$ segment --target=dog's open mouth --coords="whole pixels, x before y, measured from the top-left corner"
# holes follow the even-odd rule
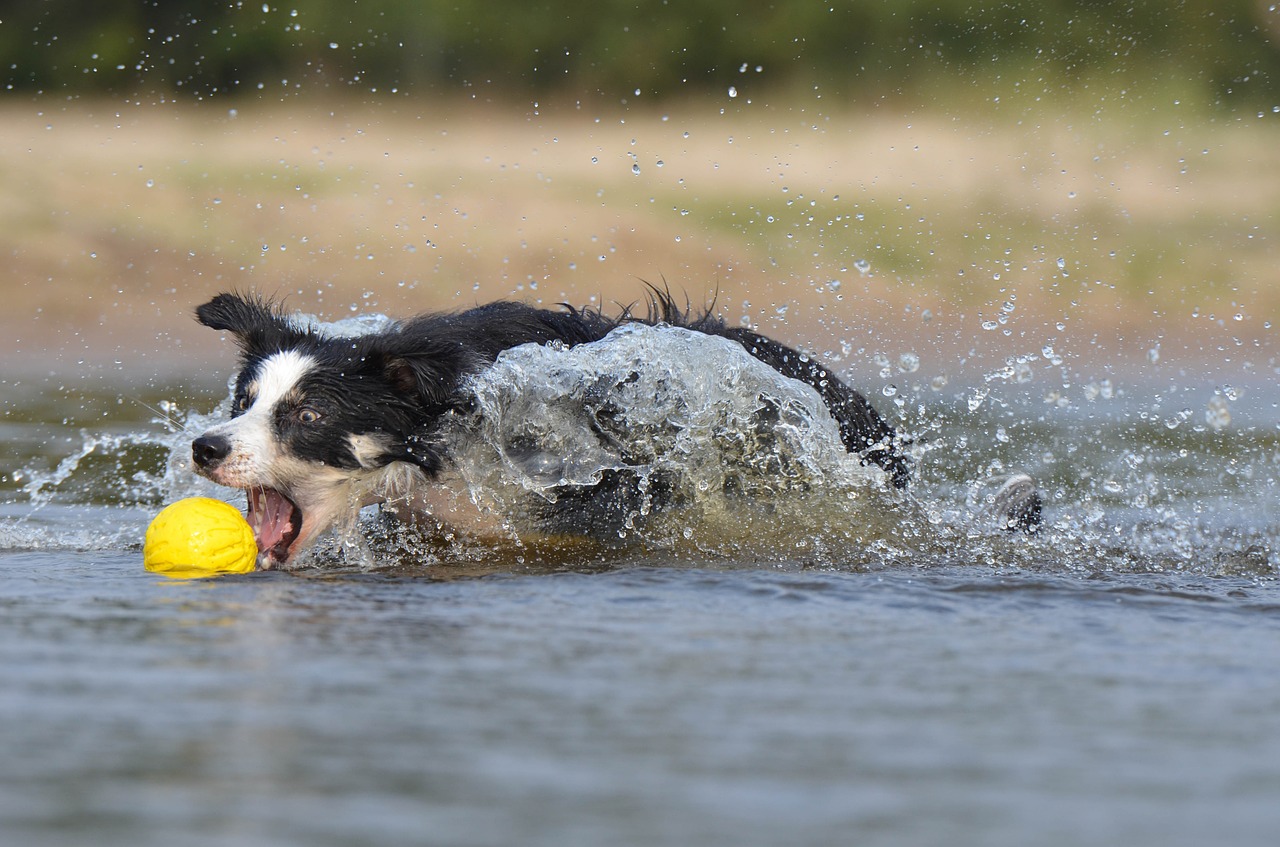
[[[289,558],[292,545],[302,529],[303,517],[301,509],[290,499],[275,489],[258,487],[247,490],[248,510],[247,518],[256,538],[259,551],[259,566],[268,568],[284,563]]]

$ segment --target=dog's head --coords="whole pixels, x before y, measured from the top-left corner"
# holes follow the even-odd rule
[[[423,341],[420,334],[406,334],[401,326],[384,333],[355,337],[329,337],[294,323],[272,304],[254,297],[223,293],[197,309],[197,319],[207,327],[230,332],[242,350],[232,403],[231,419],[212,428],[194,440],[191,451],[196,470],[214,482],[247,491],[249,519],[259,544],[259,567],[281,566],[337,521],[352,514],[391,476],[387,469],[399,462],[432,476],[443,460],[432,438],[433,426],[451,405],[463,367],[459,354]]]

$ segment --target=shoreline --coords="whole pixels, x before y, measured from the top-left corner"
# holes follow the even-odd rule
[[[510,297],[548,304],[627,304],[643,297],[645,278],[687,293],[694,305],[714,294],[725,320],[752,323],[865,380],[905,353],[960,373],[982,375],[1018,357],[1047,367],[1041,350],[1050,346],[1079,372],[1215,371],[1224,382],[1275,367],[1273,318],[1280,319],[1280,225],[1274,206],[1280,175],[1280,130],[1251,125],[1190,127],[1176,137],[1137,126],[1075,126],[1069,116],[1022,127],[960,122],[948,115],[831,114],[763,108],[720,115],[696,104],[673,110],[592,115],[572,108],[520,109],[461,103],[401,103],[386,107],[160,105],[0,102],[3,249],[9,258],[8,306],[0,314],[4,361],[31,360],[36,370],[118,362],[173,373],[220,356],[222,341],[189,318],[195,305],[218,291],[251,289],[286,296],[288,306],[333,319],[356,308],[399,316]]]

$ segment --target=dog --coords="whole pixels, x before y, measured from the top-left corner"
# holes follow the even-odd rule
[[[809,356],[747,328],[727,325],[708,310],[680,308],[669,292],[652,289],[644,315],[628,307],[612,318],[597,308],[546,309],[504,300],[462,311],[425,314],[360,337],[333,337],[294,322],[274,303],[252,295],[222,293],[197,308],[196,317],[204,326],[232,334],[241,354],[229,418],[194,439],[190,450],[195,471],[214,482],[247,491],[248,518],[259,546],[259,569],[287,568],[327,530],[351,517],[362,506],[429,490],[454,464],[452,431],[476,408],[470,380],[489,369],[503,352],[527,343],[564,349],[601,339],[623,326],[664,325],[729,340],[778,373],[813,388],[836,423],[844,449],[865,465],[881,468],[890,487],[905,489],[911,473],[903,442],[866,399]],[[591,485],[563,489],[544,509],[541,521],[547,530],[601,538],[613,534],[637,501],[636,479],[609,471]],[[1039,522],[1040,497],[1033,487],[1001,506],[1010,527],[1030,528]]]

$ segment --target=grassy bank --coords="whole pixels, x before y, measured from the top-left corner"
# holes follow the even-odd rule
[[[403,313],[509,296],[546,302],[632,302],[647,279],[688,291],[695,304],[715,292],[724,315],[811,346],[859,372],[912,353],[938,366],[988,368],[1012,357],[1037,358],[1046,344],[1087,368],[1149,362],[1154,349],[1166,365],[1268,369],[1273,353],[1271,322],[1280,314],[1280,114],[1214,119],[1173,106],[1137,119],[1118,111],[882,109],[859,113],[827,111],[818,100],[785,108],[729,100],[605,113],[576,107],[397,100],[372,107],[345,103],[130,105],[115,102],[15,101],[0,104],[0,249],[7,258],[3,331],[6,361],[111,357],[145,369],[199,362],[218,341],[189,321],[192,306],[219,289],[251,289],[287,296],[295,307],[333,317],[361,308]]]

